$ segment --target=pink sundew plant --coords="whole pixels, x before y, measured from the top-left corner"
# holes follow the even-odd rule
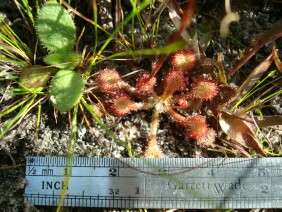
[[[104,69],[98,74],[97,81],[101,90],[109,95],[110,105],[107,110],[117,116],[125,116],[136,110],[153,110],[153,113],[151,122],[149,139],[143,157],[163,157],[165,156],[157,142],[157,132],[159,124],[159,118],[161,114],[166,114],[182,126],[185,134],[190,138],[195,140],[200,146],[205,147],[212,146],[216,136],[215,131],[209,127],[206,119],[207,113],[202,112],[208,108],[216,108],[214,104],[218,106],[228,101],[231,97],[227,95],[219,101],[216,97],[221,95],[221,84],[211,71],[211,69],[213,73],[216,67],[205,69],[197,65],[200,61],[196,59],[196,57],[192,50],[188,49],[183,49],[174,53],[170,58],[171,67],[162,80],[160,85],[157,85],[156,77],[146,73],[139,77],[136,81],[136,85],[132,86],[121,78],[120,74],[115,70]],[[187,117],[181,114],[179,110],[184,110],[191,111],[191,115]],[[214,97],[217,101],[213,103]]]

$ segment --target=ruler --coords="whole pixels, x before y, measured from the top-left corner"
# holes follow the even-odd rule
[[[25,196],[27,201],[35,205],[58,206],[63,189],[66,188],[66,194],[62,206],[79,207],[124,208],[194,208],[201,209],[224,208],[282,208],[282,158],[258,158],[254,159],[238,158],[188,158],[134,159],[124,158],[120,159],[110,158],[93,158],[75,157],[72,162],[71,176],[67,187],[64,175],[67,162],[65,157],[27,157],[26,164],[26,179],[28,183],[25,190]]]

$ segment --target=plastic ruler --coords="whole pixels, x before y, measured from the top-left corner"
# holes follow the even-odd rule
[[[139,158],[135,159],[125,158],[121,159],[109,158],[93,158],[75,157],[72,162],[72,168],[68,186],[66,184],[64,175],[66,167],[66,157],[28,157],[26,161],[26,178],[28,184],[25,190],[26,200],[35,205],[58,206],[63,189],[66,185],[66,194],[63,202],[63,206],[80,207],[123,208],[191,208],[206,209],[215,208],[282,208],[282,158],[258,158],[254,159],[240,158],[172,158],[150,159]]]

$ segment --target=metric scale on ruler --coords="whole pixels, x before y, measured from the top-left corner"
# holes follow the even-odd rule
[[[282,208],[282,158],[259,158],[255,159],[233,158],[229,159],[219,158],[183,158],[139,159],[91,158],[78,157],[73,159],[71,176],[64,201],[62,206],[81,207],[126,208],[196,208],[200,209],[221,208]],[[58,206],[62,190],[66,186],[64,172],[66,165],[66,159],[62,157],[28,157],[26,163],[26,177],[28,184],[25,190],[25,196],[27,201],[35,205]]]

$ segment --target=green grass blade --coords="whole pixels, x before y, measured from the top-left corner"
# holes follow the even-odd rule
[[[231,111],[235,111],[239,106],[240,105],[246,100],[256,93],[262,90],[269,85],[273,84],[282,78],[281,76],[275,79],[270,81],[271,82],[266,82],[269,78],[274,76],[274,75],[277,71],[275,70],[273,71],[271,71],[268,75],[255,85],[254,86],[253,88],[242,97],[241,98],[241,99],[237,101],[235,105],[232,107]]]
[[[266,71],[267,71],[271,64],[273,60],[272,54],[271,54],[263,60],[260,64],[256,66],[240,86],[237,93],[236,97],[234,101],[238,101],[237,100],[242,98],[256,83]]]
[[[158,37],[159,29],[160,21],[160,17],[158,17],[158,18],[154,23],[152,27],[152,30],[151,35],[152,33],[151,37],[154,39],[152,40],[154,44],[155,42],[156,44]]]
[[[28,0],[21,0],[23,2],[21,3],[17,2],[19,1],[14,1],[19,5],[20,9],[21,9],[26,13],[30,20],[33,25],[34,25],[35,21],[34,23],[34,18],[28,2]]]
[[[2,39],[6,38],[7,43],[8,41],[16,47],[24,52],[26,52],[30,53],[30,50],[28,46],[24,43],[21,40],[8,24],[6,22],[2,16],[0,16],[0,26],[1,24],[0,30],[2,34],[0,34]]]
[[[22,108],[21,109],[18,114],[4,124],[3,130],[0,134],[0,139],[2,139],[2,138],[10,129],[14,124],[17,121],[24,115],[33,103],[37,95],[35,95],[37,94],[33,95],[27,100],[29,100],[27,104]]]
[[[246,112],[252,110],[253,110],[258,107],[262,105],[263,104],[264,104],[269,101],[273,98],[281,94],[282,94],[282,89],[276,91],[274,92],[270,92],[272,93],[267,96],[263,98],[253,102],[253,103],[246,107],[243,111]]]
[[[66,186],[64,187],[62,192],[61,195],[59,204],[56,210],[58,212],[59,212],[61,207],[63,206],[63,202],[66,194],[67,192],[67,187],[68,187],[72,169],[72,165],[74,156],[74,151],[76,142],[77,126],[77,118],[78,108],[78,104],[74,106],[73,112],[72,116],[73,115],[71,123],[71,127],[70,136],[67,149],[66,162],[65,172],[64,177],[64,181]]]
[[[134,31],[135,27],[135,17],[133,17],[131,21],[131,39],[133,47],[134,49],[135,47],[135,29]],[[133,0],[130,0],[132,6],[132,10],[135,14],[137,8],[136,7],[136,1],[134,0],[134,3]]]
[[[153,0],[146,0],[142,2],[137,9],[137,11],[131,11],[131,12],[124,20],[119,26],[118,25],[114,31],[104,43],[102,47],[100,49],[97,54],[93,59],[91,62],[90,66],[89,66],[88,70],[91,70],[92,66],[95,65],[96,61],[108,45],[115,37],[124,26],[131,20],[141,11],[145,9],[152,1]]]
[[[27,67],[29,64],[24,61],[19,59],[20,60],[11,59],[6,57],[2,55],[1,56],[2,52],[0,50],[0,64],[2,60],[4,62],[12,63],[21,67]]]
[[[82,96],[81,101],[82,103],[87,110],[90,114],[91,116],[102,129],[105,130],[106,133],[115,140],[115,142],[119,144],[121,146],[125,147],[129,153],[129,155],[133,155],[136,156],[136,153],[131,148],[130,144],[126,143],[126,142],[121,140],[116,136],[114,132],[109,129],[95,114],[91,105],[90,106]]]
[[[38,134],[41,120],[41,116],[42,108],[41,101],[39,101],[38,103],[38,107],[37,118],[36,123],[35,136],[37,142],[38,139]]]
[[[2,57],[6,56],[7,57],[13,60],[18,61],[21,63],[31,64],[29,63],[29,59],[26,54],[26,53],[22,51],[16,47],[8,40],[4,40],[6,39],[4,37],[3,39],[0,33],[0,51],[3,56]],[[17,57],[20,56],[21,58]],[[7,42],[5,43],[4,43],[5,41]],[[3,40],[4,42],[2,42]]]
[[[135,0],[135,3],[134,8],[137,13],[136,17],[141,28],[140,27],[141,31],[141,32],[144,37],[145,38],[149,36],[146,34],[146,30],[143,25],[147,23],[143,23],[140,13],[141,12],[137,12],[138,10],[137,6],[136,8],[137,3]]]
[[[97,1],[95,0],[92,1],[93,9],[93,15],[94,23],[98,23],[98,16]],[[94,47],[94,53],[95,55],[96,51],[98,44],[98,30],[97,25],[94,25],[95,40]]]
[[[98,61],[95,63],[97,64],[106,60],[107,60],[120,57],[129,56],[136,57],[144,55],[148,56],[153,55],[159,55],[163,54],[163,55],[172,53],[180,49],[182,49],[185,44],[185,43],[183,40],[179,40],[164,47],[155,49],[147,49],[137,50],[130,52],[118,52],[120,53],[113,54]]]
[[[31,97],[31,96],[27,98],[19,102],[19,103],[12,107],[2,112],[0,112],[0,118],[12,112],[23,105],[32,98]]]
[[[0,40],[1,46],[0,50],[5,52],[13,58],[17,58],[17,56],[20,56],[22,58],[22,62],[25,62],[30,63],[30,59],[31,53],[30,49],[26,45],[26,44],[21,41],[21,40],[16,34],[10,27],[6,22],[2,16],[0,16]]]

